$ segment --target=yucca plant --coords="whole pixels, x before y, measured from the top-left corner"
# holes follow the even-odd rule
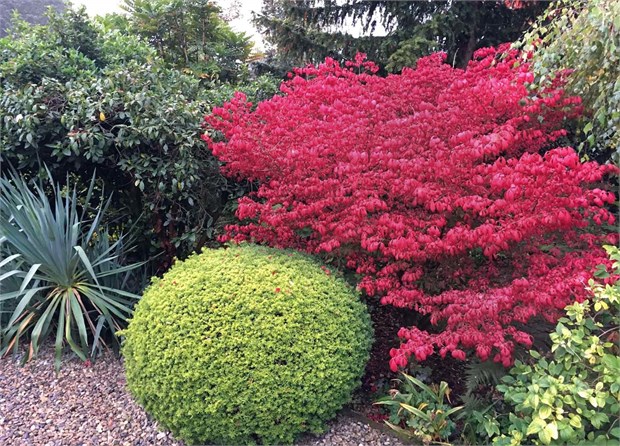
[[[103,343],[102,332],[112,332],[112,339],[116,342],[114,333],[123,326],[139,296],[124,287],[130,275],[141,264],[121,265],[124,237],[120,236],[113,242],[102,224],[102,218],[110,202],[102,200],[98,210],[93,210],[90,205],[96,184],[94,175],[84,198],[78,203],[77,186],[71,186],[68,178],[64,188],[55,183],[48,171],[50,183],[47,194],[42,183],[29,185],[23,177],[15,173],[0,179],[0,283],[0,301],[13,310],[2,327],[2,355],[17,349],[22,336],[30,338],[26,361],[35,356],[42,342],[55,331],[56,368],[60,366],[61,353],[64,345],[68,345],[83,361],[92,356]]]
[[[15,308],[16,304],[15,300],[0,300],[0,346],[4,343],[2,343],[4,336],[3,329],[7,324],[11,317]],[[0,292],[7,293],[17,291],[21,285],[21,281],[15,276],[7,276],[0,284]],[[0,276],[2,276],[5,270],[8,271],[16,268],[17,266],[16,262],[6,261],[6,258],[10,256],[5,253],[4,245],[5,241],[0,238]]]

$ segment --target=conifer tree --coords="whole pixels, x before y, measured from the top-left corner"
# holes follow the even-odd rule
[[[404,67],[413,65],[419,57],[438,51],[447,51],[450,62],[458,66],[465,66],[476,49],[516,40],[527,27],[528,23],[544,10],[544,3],[535,1],[519,3],[499,1],[459,1],[317,0],[264,0],[262,12],[255,17],[255,22],[269,43],[274,45],[279,59],[298,66],[308,63],[319,63],[327,56],[339,59],[352,59],[357,52],[367,53],[369,59],[390,71],[398,71]],[[352,29],[363,30],[362,35],[356,38],[352,33]]]

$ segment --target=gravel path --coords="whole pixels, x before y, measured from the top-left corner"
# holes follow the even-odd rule
[[[64,360],[60,373],[56,375],[53,364],[53,351],[47,347],[38,358],[22,367],[15,357],[0,359],[0,445],[25,446],[74,446],[81,445],[96,446],[100,445],[129,446],[145,445],[182,446],[182,442],[174,439],[170,433],[159,430],[157,423],[149,419],[145,412],[135,403],[126,390],[122,362],[108,354],[89,367],[79,360]],[[391,445],[398,446],[402,444],[396,438],[370,426],[349,415],[342,415],[330,424],[329,432],[320,437],[304,437],[299,444],[305,446]]]

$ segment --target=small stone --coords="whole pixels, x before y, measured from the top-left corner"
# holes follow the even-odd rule
[[[39,357],[24,367],[10,357],[0,359],[0,415],[0,445],[31,445],[58,446],[62,445],[183,446],[183,442],[176,440],[168,431],[160,431],[156,422],[149,418],[142,408],[137,405],[126,389],[122,362],[111,354],[102,356],[93,367],[85,369],[82,362],[71,359],[69,355],[63,359],[61,373],[56,377],[54,370],[54,351],[52,347],[40,349]],[[344,413],[328,424],[328,432],[318,437],[306,434],[297,446],[376,446],[403,446],[401,442],[390,435]],[[94,419],[90,414],[98,414]]]

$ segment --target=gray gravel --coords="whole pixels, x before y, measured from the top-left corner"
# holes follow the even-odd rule
[[[160,429],[133,400],[126,390],[124,373],[121,361],[109,354],[101,358],[89,367],[79,360],[66,358],[58,375],[54,371],[52,350],[46,347],[36,359],[22,367],[15,357],[0,359],[0,445],[25,446],[61,446],[94,445],[135,446],[139,445],[182,446],[183,442],[174,439],[171,434]],[[305,446],[318,446],[383,445],[398,446],[402,444],[397,438],[370,426],[351,414],[343,414],[330,424],[328,432],[320,437],[305,436],[298,444]]]
[[[395,437],[386,433],[382,430],[372,427],[368,424],[348,414],[342,414],[337,419],[330,423],[328,431],[323,435],[319,437],[309,437],[301,440],[298,444],[302,446],[401,446],[404,444]]]

